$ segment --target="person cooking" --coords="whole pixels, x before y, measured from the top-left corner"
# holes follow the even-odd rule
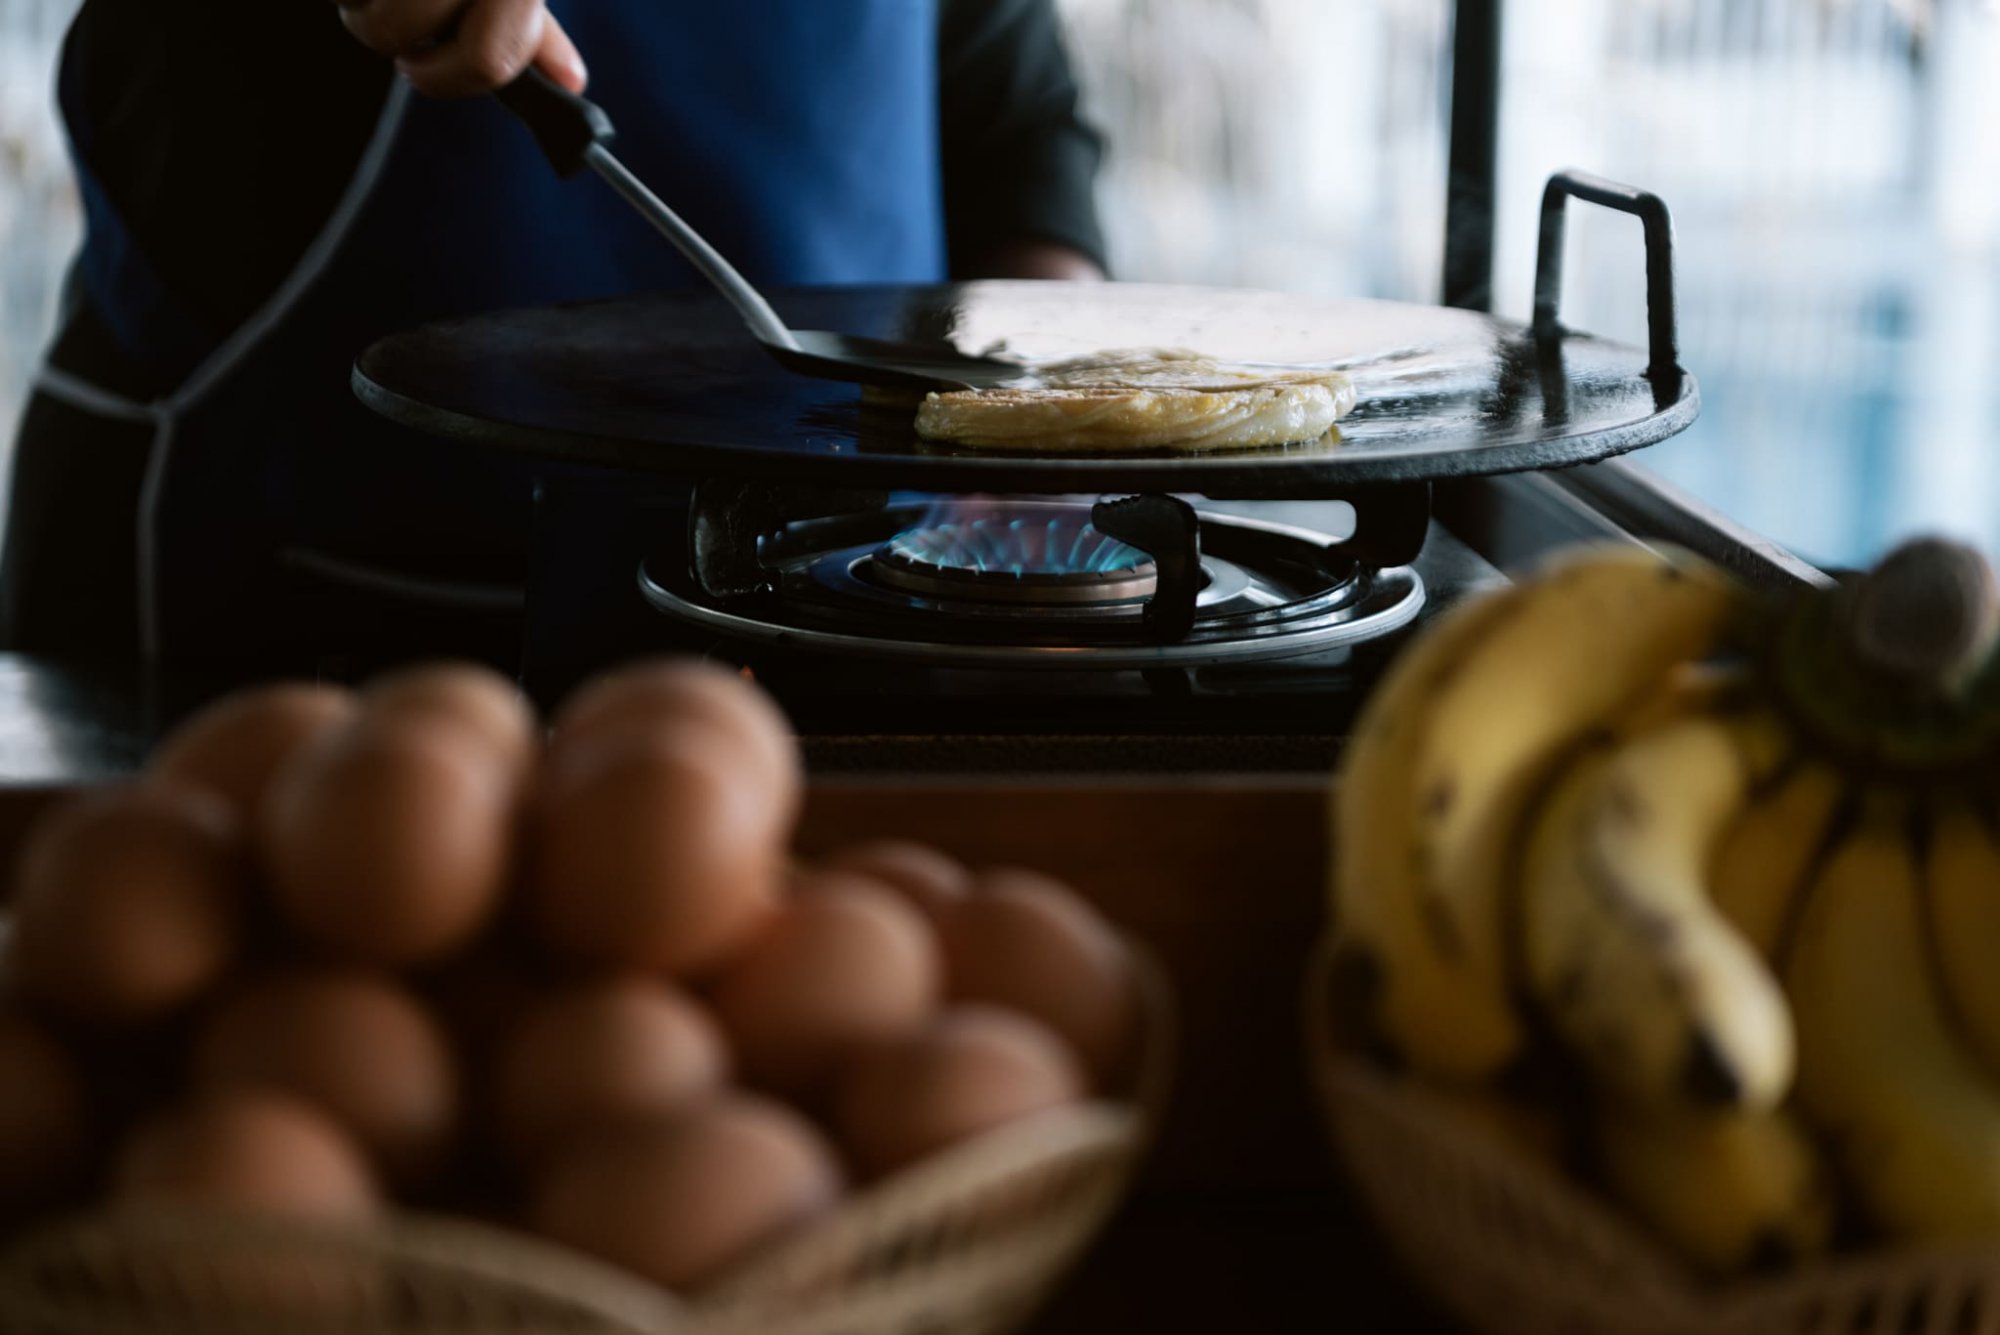
[[[517,645],[533,500],[526,464],[393,427],[356,403],[347,382],[355,352],[387,332],[456,314],[697,284],[684,260],[598,181],[557,179],[529,136],[491,96],[531,64],[602,105],[620,128],[619,155],[756,284],[919,283],[966,277],[1101,278],[1104,249],[1091,195],[1101,141],[1083,120],[1052,0],[339,0],[194,0],[169,6],[86,0],[64,46],[57,86],[87,224],[57,333],[19,429],[0,586],[0,643],[19,651],[107,661],[220,657],[295,671],[334,644],[380,655],[460,653],[507,662]]]

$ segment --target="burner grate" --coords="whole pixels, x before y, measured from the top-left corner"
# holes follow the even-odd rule
[[[893,660],[935,668],[1123,670],[1258,663],[1316,655],[1407,625],[1424,603],[1423,584],[1409,568],[1370,569],[1322,534],[1234,515],[1199,514],[1200,554],[1194,570],[1194,615],[1184,634],[1162,640],[1149,615],[1163,566],[1129,541],[1098,535],[1137,554],[1140,564],[1104,570],[1037,570],[1031,546],[1047,552],[1048,521],[1055,518],[1061,566],[1092,519],[1092,506],[1011,498],[983,506],[975,518],[998,519],[998,529],[1023,545],[1019,563],[986,556],[989,568],[943,566],[924,559],[943,539],[912,536],[939,527],[918,504],[783,522],[759,547],[765,586],[737,598],[716,595],[676,549],[648,560],[639,572],[641,596],[670,618],[728,639],[793,653]],[[1099,563],[1120,565],[1115,549]],[[1121,509],[1117,526],[1136,518]]]

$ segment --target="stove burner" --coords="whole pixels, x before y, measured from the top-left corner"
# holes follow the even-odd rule
[[[906,505],[785,522],[758,544],[763,586],[732,598],[706,589],[680,548],[665,549],[641,565],[638,581],[643,599],[672,619],[744,643],[803,653],[823,652],[949,668],[1102,669],[1196,668],[1304,657],[1377,636],[1408,623],[1424,604],[1424,585],[1408,567],[1367,568],[1323,534],[1234,515],[1200,514],[1201,564],[1194,622],[1185,638],[1163,644],[1148,637],[1145,594],[1105,595],[1106,585],[1158,578],[1146,553],[1091,529],[1089,505],[1010,499],[989,534],[958,521],[968,532],[926,537],[944,526],[926,520],[926,507]],[[1022,556],[985,570],[939,564],[947,537],[968,543],[1006,534]],[[1041,569],[1050,550],[1066,565],[1070,546],[1107,570]],[[898,576],[937,583],[916,589],[898,583]],[[1107,549],[1099,559],[1087,532]],[[1057,543],[1046,541],[1054,519]]]
[[[1043,604],[1097,604],[1148,598],[1157,588],[1157,569],[1148,554],[1100,532],[1087,521],[1088,509],[1024,504],[993,514],[926,525],[904,531],[872,552],[868,573],[885,586],[932,597]]]

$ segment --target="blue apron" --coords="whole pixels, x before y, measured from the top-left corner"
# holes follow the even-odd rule
[[[517,581],[525,563],[532,470],[499,454],[427,440],[373,417],[352,399],[347,376],[354,354],[374,338],[411,324],[475,311],[689,285],[698,281],[673,249],[592,175],[558,180],[523,129],[491,98],[451,102],[413,98],[363,209],[306,295],[177,429],[160,537],[166,602],[199,600],[243,561],[289,547],[330,551],[447,580]],[[766,285],[940,281],[945,269],[937,120],[935,0],[551,0],[591,70],[590,94],[619,126],[618,155],[754,281]],[[128,338],[181,327],[134,264],[140,254],[99,197],[91,212],[82,272],[110,325]]]
[[[555,0],[552,6],[591,68],[590,94],[619,126],[618,155],[752,280],[769,285],[937,281],[945,270],[938,157],[934,10],[930,0],[732,0],[727,5],[688,0]],[[671,247],[595,178],[556,179],[522,129],[491,99],[445,102],[414,102],[373,206],[349,241],[330,283],[355,282],[400,325],[448,314],[685,285],[693,276]]]

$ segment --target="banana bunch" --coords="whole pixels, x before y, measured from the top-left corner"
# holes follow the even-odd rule
[[[1839,1213],[1896,1239],[2000,1234],[2000,653],[2000,589],[1976,551],[1930,538],[1903,545],[1870,572],[1778,608],[1695,557],[1673,551],[1579,548],[1506,588],[1454,608],[1399,656],[1358,719],[1336,790],[1330,967],[1340,1035],[1354,1048],[1447,1090],[1532,1091],[1566,1130],[1567,1157],[1691,1261],[1718,1274],[1810,1255],[1828,1246]]]
[[[1457,607],[1407,650],[1358,718],[1336,798],[1334,978],[1372,1042],[1423,1073],[1459,1081],[1491,1078],[1520,1055],[1528,1032],[1516,998],[1506,919],[1513,845],[1536,796],[1578,744],[1650,699],[1674,665],[1702,658],[1731,621],[1741,596],[1725,575],[1691,558],[1619,548],[1569,559],[1529,581]]]

